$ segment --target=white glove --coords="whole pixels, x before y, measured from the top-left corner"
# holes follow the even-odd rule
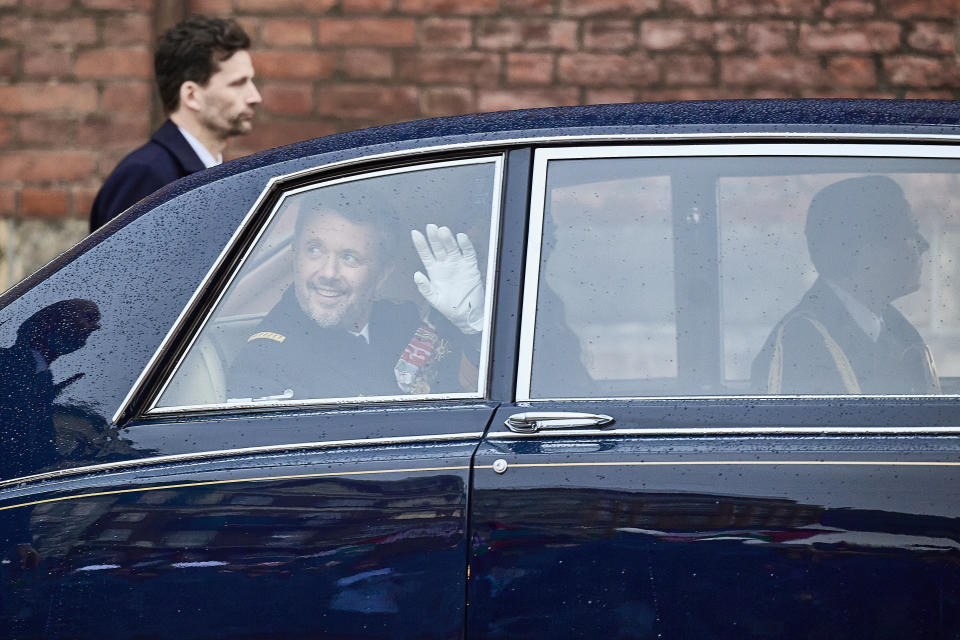
[[[449,227],[439,227],[429,223],[426,227],[426,237],[416,229],[411,231],[412,240],[428,275],[418,271],[414,275],[414,280],[420,292],[429,303],[465,334],[481,333],[484,325],[484,290],[474,247],[466,234],[458,233],[455,238]]]

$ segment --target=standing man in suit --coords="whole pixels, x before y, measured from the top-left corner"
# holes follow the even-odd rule
[[[172,181],[222,162],[222,153],[229,138],[251,131],[255,109],[262,99],[253,81],[254,71],[249,53],[250,38],[234,20],[192,15],[166,32],[160,39],[154,58],[155,73],[162,104],[168,118],[147,143],[124,158],[107,178],[92,206],[90,228],[95,230],[136,202]]]

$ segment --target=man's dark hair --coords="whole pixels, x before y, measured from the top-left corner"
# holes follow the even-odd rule
[[[295,239],[300,237],[305,226],[313,218],[324,213],[335,213],[356,224],[368,225],[375,229],[377,240],[378,261],[381,267],[389,266],[398,257],[400,240],[409,236],[409,231],[404,231],[396,211],[385,194],[377,186],[366,184],[370,181],[361,180],[338,185],[328,186],[296,196],[298,210],[294,233]]]
[[[184,82],[192,81],[204,86],[219,68],[219,63],[229,59],[237,50],[244,50],[250,48],[250,38],[235,20],[195,15],[187,18],[164,33],[158,42],[154,58],[154,68],[160,96],[165,112],[169,114],[178,108],[180,87]]]
[[[828,277],[844,277],[852,272],[859,254],[882,236],[909,233],[912,222],[911,209],[900,186],[888,176],[873,175],[842,180],[821,189],[812,199],[808,212],[805,229],[809,253],[814,266],[820,275]]]

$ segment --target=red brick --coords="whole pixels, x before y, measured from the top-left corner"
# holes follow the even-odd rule
[[[17,197],[19,194],[19,189],[7,188],[0,188],[0,216],[13,217],[17,212]]]
[[[389,11],[393,8],[394,0],[342,0],[342,8],[345,13],[380,13]]]
[[[248,12],[273,14],[286,11],[291,11],[305,9],[303,0],[233,0],[233,9],[237,12]]]
[[[737,56],[721,59],[721,83],[732,87],[757,86],[780,88],[781,87],[791,88],[799,86],[823,86],[824,74],[818,62],[810,59],[792,56]]]
[[[749,49],[762,53],[783,51],[790,48],[792,38],[796,32],[794,24],[790,22],[752,22],[746,26],[746,42]]]
[[[728,16],[773,16],[810,17],[816,15],[820,7],[820,3],[809,0],[717,0],[717,14]]]
[[[292,51],[254,50],[252,53],[254,66],[259,76],[268,79],[303,79],[316,80],[329,78],[336,68],[337,61],[335,53],[323,53],[311,51]]]
[[[352,45],[385,47],[390,46],[405,46],[414,44],[416,40],[416,24],[414,20],[405,18],[325,18],[318,21],[318,44],[323,45]]]
[[[907,39],[909,46],[915,49],[928,53],[951,54],[955,53],[958,37],[955,26],[950,23],[918,22],[913,24],[913,29]]]
[[[246,154],[299,141],[328,135],[337,132],[337,127],[330,122],[314,118],[306,120],[280,121],[272,121],[258,122],[249,134],[233,139],[229,150],[224,154],[226,158],[233,158]]]
[[[0,180],[38,182],[87,179],[96,167],[93,154],[89,152],[71,151],[17,151],[0,154]]]
[[[635,47],[637,37],[636,30],[632,21],[624,20],[591,20],[584,25],[583,34],[584,48],[594,50],[621,51]]]
[[[507,57],[507,82],[512,85],[548,85],[553,81],[554,73],[554,55],[545,53],[509,53]]]
[[[749,93],[741,89],[704,87],[698,88],[684,88],[658,89],[642,87],[637,90],[637,101],[647,101],[654,102],[665,101],[710,100],[744,98],[751,97]],[[788,97],[785,93],[780,97]]]
[[[76,125],[76,120],[69,118],[57,118],[25,117],[20,120],[19,127],[20,144],[34,148],[62,148],[71,144],[75,137]]]
[[[402,12],[413,14],[445,14],[468,15],[484,15],[495,14],[498,9],[498,0],[397,0],[397,8]]]
[[[500,56],[494,53],[466,52],[445,52],[441,53],[416,53],[399,57],[397,61],[398,66],[397,75],[403,81],[418,83],[434,83],[469,84],[488,87],[498,85],[501,65]]]
[[[96,109],[97,93],[95,88],[88,84],[55,84],[21,83],[16,85],[0,86],[0,112],[13,113],[56,112],[88,112]]]
[[[102,41],[112,46],[139,44],[151,42],[153,38],[151,21],[149,15],[136,13],[125,13],[116,15],[109,15],[103,20]]]
[[[149,11],[153,8],[153,0],[81,0],[81,6],[92,9],[105,9]]]
[[[916,17],[928,19],[940,17],[945,18],[954,18],[960,15],[960,0],[879,0],[881,10],[887,12],[895,18],[907,18]]]
[[[91,18],[68,18],[48,19],[23,17],[19,15],[9,15],[0,18],[0,38],[14,42],[21,42],[33,45],[94,44],[97,39],[95,21]]]
[[[268,113],[272,113],[288,115],[302,115],[309,114],[313,108],[313,90],[311,85],[307,83],[270,83],[262,87],[262,92],[264,108]]]
[[[507,48],[532,49],[557,49],[573,51],[580,47],[577,41],[577,22],[570,20],[544,20],[536,18],[512,19],[508,18],[501,20],[489,20],[481,22],[477,27],[477,44],[480,48],[499,49]]]
[[[71,7],[73,0],[21,0],[21,5],[24,9],[28,9],[34,11],[53,12],[57,12],[65,10]],[[5,2],[0,2],[0,6],[12,7],[17,5],[17,0],[8,0]]]
[[[351,78],[364,79],[388,79],[392,77],[394,72],[393,54],[388,51],[382,51],[375,49],[348,49],[343,52],[343,69],[345,74]]]
[[[420,23],[419,36],[419,44],[434,48],[455,48],[460,49],[469,48],[472,43],[471,20],[463,18],[426,18]]]
[[[589,89],[586,94],[583,104],[611,104],[630,103],[636,101],[636,92],[630,89]]]
[[[89,115],[78,124],[77,133],[77,146],[101,149],[117,148],[131,149],[141,145],[146,142],[150,135],[150,128],[149,113],[145,112],[141,114],[123,114],[119,113],[111,114],[98,113]]]
[[[72,192],[72,199],[71,216],[80,218],[89,217],[93,202],[97,194],[97,189],[84,188],[80,187],[75,187]]]
[[[339,0],[233,0],[233,13],[257,13],[275,15],[279,13],[303,11],[311,13],[327,13],[339,5]]]
[[[830,77],[830,85],[845,87],[867,88],[876,86],[877,77],[875,64],[873,59],[867,57],[839,56],[828,61],[827,72]]]
[[[615,16],[632,15],[641,15],[653,12],[659,9],[660,0],[560,0],[560,14],[579,17],[602,15],[606,14]]]
[[[263,22],[262,18],[258,16],[237,16],[225,15],[222,17],[232,17],[248,35],[250,39],[254,49],[259,49],[262,45],[262,41],[260,33]]]
[[[713,15],[713,4],[712,0],[664,0],[664,9],[669,13],[674,13],[687,14],[699,17]]]
[[[500,0],[500,12],[506,14],[511,13],[541,14],[548,14],[553,12],[553,0]]]
[[[873,16],[876,12],[875,4],[870,0],[835,0],[829,3],[824,10],[824,17],[831,20],[841,18],[853,18]]]
[[[478,97],[478,110],[483,112],[569,105],[579,104],[579,92],[573,88],[545,88],[541,89],[517,89],[480,91]]]
[[[313,24],[311,20],[302,18],[293,18],[289,19],[274,19],[264,21],[261,34],[262,40],[265,44],[273,46],[286,46],[309,45],[313,44],[314,38]]]
[[[884,73],[890,84],[901,86],[926,89],[945,87],[960,87],[960,70],[955,60],[951,58],[931,58],[918,56],[900,55],[887,57],[883,61],[883,67]]]
[[[644,55],[638,54],[627,56],[622,55],[577,53],[573,54],[561,55],[558,60],[558,76],[563,82],[587,86],[601,86],[608,87],[627,86],[658,81],[657,65],[652,59]]]
[[[719,21],[712,24],[712,49],[718,52],[727,53],[748,49],[753,44],[748,41],[746,33],[750,23],[744,24],[739,22]]]
[[[9,78],[17,74],[19,67],[19,58],[17,49],[13,48],[0,47],[0,78]]]
[[[889,52],[899,48],[901,28],[898,23],[880,21],[837,24],[821,23],[812,25],[806,24],[800,26],[799,49],[817,52]]]
[[[303,0],[303,10],[313,13],[320,14],[326,14],[338,6],[339,0]]]
[[[958,98],[954,91],[947,90],[907,90],[903,97],[906,99],[926,99],[949,100],[954,100]]]
[[[101,101],[101,109],[110,112],[133,113],[143,114],[148,112],[150,108],[153,89],[153,84],[145,81],[133,81],[108,85],[103,90]]]
[[[479,48],[488,49],[552,49],[573,50],[577,49],[577,22],[566,20],[558,21],[533,18],[515,19],[505,19],[483,20],[477,25],[477,43]]]
[[[4,147],[9,146],[13,139],[14,121],[10,118],[0,118],[0,147]]]
[[[195,14],[229,14],[233,9],[233,0],[190,0],[188,3],[188,12]]]
[[[709,85],[715,84],[715,69],[716,65],[713,59],[708,56],[698,55],[671,55],[663,58],[661,62],[664,82],[668,86],[686,86]]]
[[[681,50],[686,51],[707,49],[714,40],[714,26],[705,22],[694,22],[686,20],[651,19],[641,22],[639,38],[642,48],[655,51],[670,50]]]
[[[795,97],[823,99],[834,98],[851,98],[874,99],[889,99],[898,97],[894,91],[884,91],[857,89],[803,89],[799,91]]]
[[[41,77],[52,77],[72,75],[73,67],[73,54],[69,49],[45,47],[40,49],[26,48],[23,53],[23,73],[28,76]]]
[[[475,112],[477,110],[475,106],[474,90],[460,87],[443,87],[441,88],[429,88],[424,91],[421,98],[422,112],[424,116],[435,117],[457,115]]]
[[[318,94],[316,110],[317,114],[335,116],[345,114],[358,118],[373,118],[400,119],[416,116],[419,112],[418,89],[411,87],[398,87],[375,85],[334,85],[325,88]]]
[[[79,78],[106,78],[117,77],[150,78],[153,74],[153,66],[152,55],[144,48],[113,48],[97,49],[78,53],[74,71]]]
[[[25,188],[20,191],[20,214],[26,216],[51,218],[64,217],[69,211],[67,193],[64,189],[47,189]]]

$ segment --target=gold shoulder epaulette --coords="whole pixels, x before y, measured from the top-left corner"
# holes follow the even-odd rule
[[[286,336],[275,332],[259,332],[250,336],[247,341],[249,342],[258,339],[269,339],[280,343],[285,342]]]

